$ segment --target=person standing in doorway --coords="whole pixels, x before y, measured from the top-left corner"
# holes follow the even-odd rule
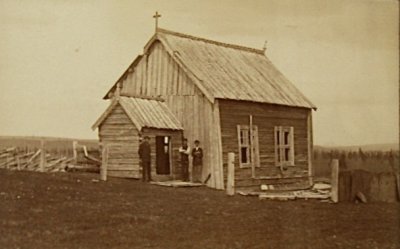
[[[200,149],[200,144],[199,140],[195,140],[194,145],[195,143],[195,146],[192,151],[193,163],[193,171],[192,176],[193,182],[201,182],[202,163],[203,157],[203,151],[201,147]]]
[[[182,145],[179,149],[180,154],[181,158],[181,162],[182,172],[183,181],[189,181],[189,162],[190,148],[188,145],[188,141],[185,137],[183,140],[183,144]]]
[[[140,160],[142,168],[142,179],[144,182],[148,182],[151,181],[151,148],[149,142],[150,138],[148,136],[144,136],[144,141],[140,144],[138,153],[139,153]]]

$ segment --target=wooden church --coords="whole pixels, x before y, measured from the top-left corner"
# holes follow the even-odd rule
[[[312,163],[312,111],[317,108],[276,68],[266,56],[264,50],[229,44],[157,28],[156,32],[145,45],[143,53],[136,58],[103,98],[111,101],[110,106],[91,128],[98,129],[100,142],[109,145],[108,157],[108,175],[113,176],[138,178],[140,169],[137,149],[142,137],[150,136],[152,149],[152,176],[156,179],[181,179],[180,159],[178,149],[184,136],[192,147],[195,140],[199,140],[204,151],[203,166],[201,178],[212,188],[223,189],[226,178],[227,156],[229,152],[235,152],[235,181],[237,185],[250,186],[262,184],[311,183],[313,174]]]

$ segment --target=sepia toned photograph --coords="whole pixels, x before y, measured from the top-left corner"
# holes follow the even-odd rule
[[[204,1],[184,0],[0,0],[0,249],[57,248],[109,249],[113,248],[196,249],[335,249],[339,248],[392,249],[400,248],[399,49],[399,0],[238,0]]]

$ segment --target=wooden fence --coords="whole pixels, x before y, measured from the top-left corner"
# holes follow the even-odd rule
[[[352,171],[343,171],[339,173],[339,185],[338,183],[339,200],[340,202],[349,201],[355,201],[357,198],[357,194],[361,192],[368,202],[394,202],[399,201],[399,181],[399,176],[394,173],[374,173],[363,170],[354,170]]]
[[[10,170],[23,170],[45,172],[83,171],[98,172],[100,163],[99,155],[98,151],[89,150],[85,145],[79,145],[75,140],[72,144],[72,154],[62,150],[55,150],[50,146],[50,150],[47,146],[47,142],[44,140],[40,140],[40,149],[27,147],[11,147],[0,150],[0,168],[4,168]]]

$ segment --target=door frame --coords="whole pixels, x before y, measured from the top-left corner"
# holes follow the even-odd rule
[[[155,146],[156,144],[155,153],[155,175],[160,176],[171,176],[172,174],[172,137],[171,135],[167,135],[165,134],[159,135],[155,134]],[[165,137],[168,137],[168,154],[169,170],[169,174],[158,174],[157,171],[157,137],[163,137],[163,141],[165,141]]]

